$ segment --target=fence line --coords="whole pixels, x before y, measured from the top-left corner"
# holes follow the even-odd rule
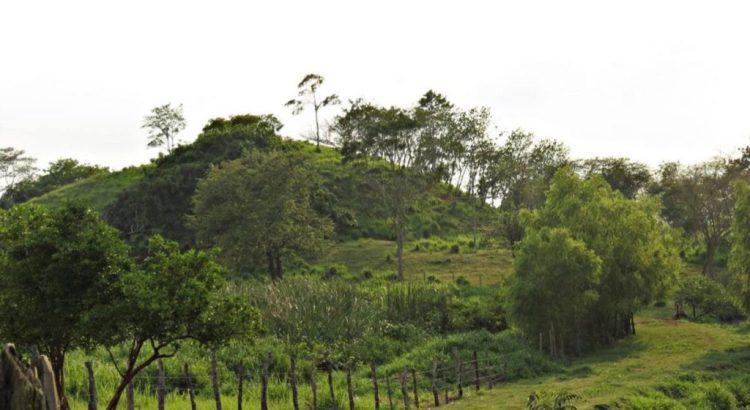
[[[401,370],[380,371],[374,363],[367,364],[371,381],[370,392],[373,396],[376,410],[381,406],[394,408],[401,402],[404,408],[434,408],[461,399],[464,395],[464,389],[473,389],[478,391],[483,387],[490,389],[506,380],[505,366],[480,361],[475,351],[471,352],[471,359],[466,361],[455,350],[453,355],[455,363],[450,363],[434,361],[432,368],[427,370],[405,367]],[[195,376],[190,375],[186,367],[182,375],[167,375],[161,370],[158,375],[141,374],[135,377],[132,384],[142,381],[149,383],[156,382],[160,400],[164,398],[164,393],[167,388],[173,389],[191,395],[191,402],[195,403],[193,395],[198,386]],[[337,397],[334,385],[330,378],[333,372],[346,372],[347,392],[349,399],[349,408],[354,410],[354,400],[351,388],[352,383],[350,376],[352,369],[331,367],[323,372],[329,378],[326,384],[331,397]],[[257,377],[261,388],[261,399],[260,408],[267,409],[267,387],[270,377],[269,368],[271,356],[269,352]],[[283,371],[275,373],[277,381],[285,380],[295,391],[300,372]],[[316,392],[320,386],[308,376],[301,379],[308,380],[305,384]],[[95,386],[93,371],[88,371],[89,385]],[[90,405],[96,405],[96,393],[90,395]],[[312,375],[318,375],[321,371],[315,366]],[[218,386],[205,386],[216,393]],[[316,396],[313,392],[313,409]],[[296,391],[294,404],[297,409]],[[385,387],[384,392],[378,386]],[[242,387],[237,393],[242,394]],[[88,368],[91,362],[86,362]]]

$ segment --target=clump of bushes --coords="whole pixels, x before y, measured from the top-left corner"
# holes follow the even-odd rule
[[[695,276],[682,281],[675,294],[676,311],[675,318],[688,317],[693,320],[699,320],[709,318],[713,318],[722,322],[731,322],[744,319],[746,315],[741,302],[720,283],[705,276]]]

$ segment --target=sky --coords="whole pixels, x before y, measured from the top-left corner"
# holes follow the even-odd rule
[[[312,72],[326,76],[325,90],[346,99],[363,98],[379,104],[410,106],[429,88],[443,93],[459,107],[488,106],[499,130],[522,128],[566,143],[574,157],[625,156],[655,166],[668,159],[691,163],[730,153],[750,143],[750,26],[747,22],[750,6],[742,2],[642,1],[355,1],[165,1],[0,1],[0,145],[24,149],[44,167],[49,161],[66,156],[115,169],[148,161],[159,152],[146,146],[146,131],[139,126],[152,106],[183,103],[188,126],[180,138],[190,143],[210,118],[244,113],[275,114],[285,124],[281,134],[299,138],[313,126],[310,112],[295,117],[282,104],[296,94],[295,86],[304,74]]]

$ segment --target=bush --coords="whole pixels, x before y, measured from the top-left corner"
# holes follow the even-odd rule
[[[737,321],[745,317],[741,302],[729,293],[726,288],[719,283],[705,276],[696,276],[684,280],[680,285],[675,295],[675,299],[677,306],[676,316],[683,316],[687,313],[694,321],[705,317],[712,317],[723,322]],[[683,311],[688,308],[688,312]]]

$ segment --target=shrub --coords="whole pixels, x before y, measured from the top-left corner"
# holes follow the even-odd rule
[[[713,317],[723,322],[735,321],[744,318],[745,316],[741,303],[726,290],[720,283],[705,276],[696,276],[687,279],[682,282],[675,295],[675,299],[677,306],[677,311],[676,316],[683,316],[683,309],[689,309],[688,313],[694,321],[706,317]]]

